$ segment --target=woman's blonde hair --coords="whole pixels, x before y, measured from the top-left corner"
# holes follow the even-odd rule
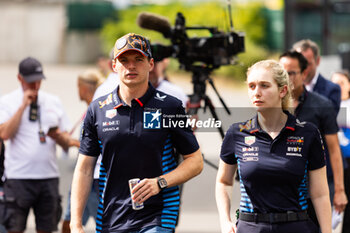
[[[91,86],[91,91],[93,91],[94,92],[97,88],[99,86],[104,82],[104,79],[101,73],[96,69],[89,69],[82,73],[78,76],[78,80],[79,80],[87,84],[90,84]]]
[[[273,78],[277,84],[278,88],[282,88],[283,86],[287,86],[287,91],[286,95],[282,98],[282,109],[284,110],[291,111],[292,107],[292,98],[290,86],[289,77],[287,72],[277,61],[271,60],[263,60],[256,63],[249,68],[248,67],[247,76],[248,76],[252,70],[260,68],[263,68],[268,71],[272,73]]]

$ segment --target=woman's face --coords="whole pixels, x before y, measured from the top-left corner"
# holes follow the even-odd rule
[[[341,89],[341,100],[345,100],[349,98],[350,87],[350,83],[345,75],[338,73],[334,73],[336,74],[333,74],[331,79],[332,81],[333,82],[339,85]]]
[[[278,88],[277,84],[272,75],[272,73],[264,68],[256,68],[251,70],[247,78],[248,89],[248,93],[250,100],[253,105],[257,110],[259,112],[274,108],[282,108],[282,99],[286,94],[284,90],[285,88]]]

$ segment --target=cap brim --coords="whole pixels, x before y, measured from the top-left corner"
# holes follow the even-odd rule
[[[147,57],[149,57],[148,54],[147,54],[143,51],[139,49],[135,48],[128,48],[126,49],[121,51],[116,55],[114,59],[118,58],[119,56],[128,51],[132,51],[131,50],[139,52],[144,56]]]
[[[32,74],[30,75],[25,75],[27,76],[22,75],[24,79],[27,83],[30,83],[44,79],[45,79],[45,76],[42,74]]]

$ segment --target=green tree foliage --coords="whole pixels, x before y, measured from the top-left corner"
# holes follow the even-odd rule
[[[101,36],[103,41],[103,48],[107,54],[114,45],[116,39],[130,32],[138,33],[144,35],[151,40],[151,43],[161,43],[165,45],[169,45],[170,41],[164,38],[161,33],[140,28],[136,23],[138,14],[142,12],[149,12],[161,15],[168,18],[171,25],[174,26],[176,15],[179,11],[183,14],[186,20],[186,26],[200,26],[215,27],[226,32],[230,29],[227,6],[216,1],[191,4],[187,3],[175,1],[166,5],[151,5],[133,6],[124,10],[118,11],[118,21],[106,21],[101,32]],[[246,51],[239,55],[239,65],[221,67],[217,72],[222,75],[231,76],[236,79],[244,79],[246,68],[255,62],[262,59],[266,58],[267,54],[266,50],[260,47],[264,41],[265,37],[266,22],[262,14],[263,4],[254,2],[253,3],[239,4],[232,5],[232,12],[234,27],[236,31],[241,31],[245,33]],[[192,37],[196,36],[200,37],[205,36],[211,36],[207,30],[188,30],[188,36]],[[171,61],[176,63],[178,61]]]

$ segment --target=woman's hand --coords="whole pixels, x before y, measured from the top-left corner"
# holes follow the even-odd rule
[[[225,221],[227,222],[222,222],[221,225],[221,232],[224,233],[235,233],[236,231],[236,227],[234,223],[230,221]]]

